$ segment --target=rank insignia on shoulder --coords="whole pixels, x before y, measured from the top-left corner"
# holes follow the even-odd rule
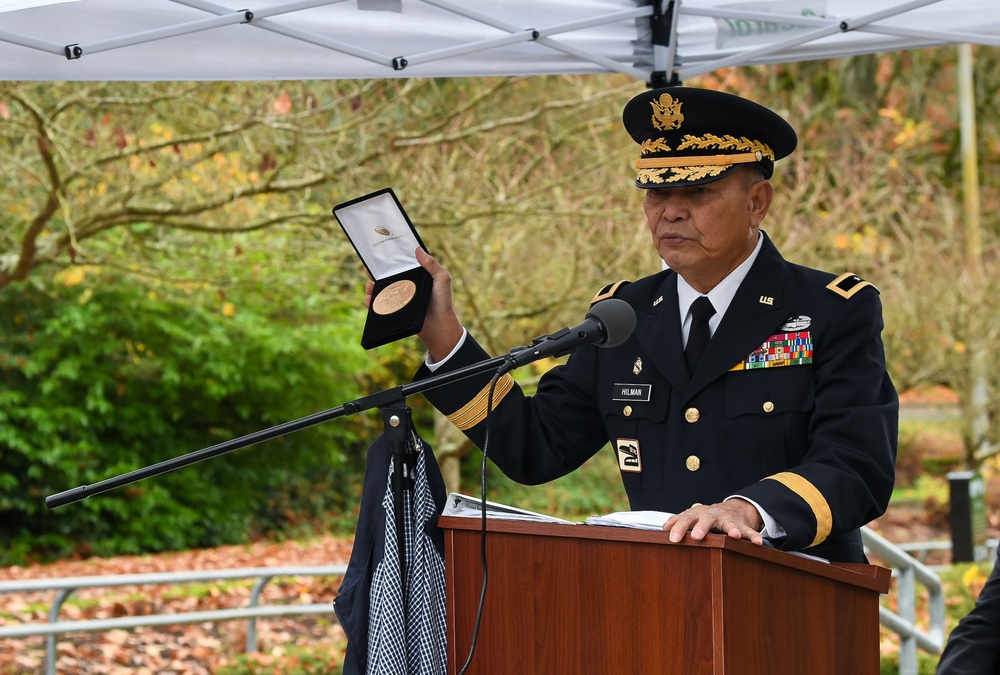
[[[621,280],[611,284],[607,285],[597,292],[590,302],[591,305],[601,301],[615,296],[618,291],[631,282],[627,280]]]
[[[826,286],[830,290],[846,299],[849,299],[866,287],[871,287],[877,291],[871,282],[865,281],[853,273],[848,272],[841,275]]]

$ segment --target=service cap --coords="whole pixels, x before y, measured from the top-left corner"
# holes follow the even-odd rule
[[[635,163],[638,173],[635,184],[641,188],[662,188],[701,184],[719,179],[741,164],[756,163],[768,179],[772,176],[775,161],[788,155],[796,148],[797,138],[794,130],[782,117],[764,106],[735,95],[708,89],[676,86],[645,91],[630,100],[623,110],[623,123],[629,134],[640,146],[640,157]]]

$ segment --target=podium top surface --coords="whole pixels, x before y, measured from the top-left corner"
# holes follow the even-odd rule
[[[854,563],[827,562],[755,544],[745,540],[738,540],[722,534],[710,534],[699,542],[687,536],[680,542],[674,543],[669,540],[667,532],[624,527],[538,522],[496,518],[487,518],[487,532],[529,536],[556,537],[684,547],[695,549],[712,549],[720,554],[752,557],[768,563],[791,568],[883,594],[888,592],[891,579],[891,570],[880,566]],[[482,519],[474,517],[440,516],[438,523],[443,530],[479,532],[482,527]]]

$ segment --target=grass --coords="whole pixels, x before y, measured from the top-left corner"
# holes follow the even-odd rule
[[[297,647],[276,650],[270,654],[244,654],[226,661],[214,671],[216,675],[340,675],[343,670],[343,661],[346,643],[340,643],[332,649],[327,645],[316,647]]]
[[[199,599],[205,599],[213,595],[235,590],[251,588],[255,582],[251,580],[220,580],[216,582],[200,583],[188,583],[181,586],[172,587],[164,591],[162,595],[163,599],[169,599],[193,597]]]

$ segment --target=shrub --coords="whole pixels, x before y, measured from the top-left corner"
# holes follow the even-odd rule
[[[46,508],[44,497],[81,485],[88,485],[352,400],[358,396],[357,372],[368,365],[357,343],[361,318],[358,309],[333,307],[325,320],[302,326],[274,321],[262,311],[221,306],[203,298],[161,299],[152,289],[97,271],[82,283],[37,283],[7,288],[0,303],[0,564],[76,553],[106,555],[208,546],[245,540],[256,518],[267,527],[280,526],[282,517],[298,509],[349,509],[359,496],[365,445],[375,436],[368,419],[338,420],[107,492],[54,510]],[[322,493],[309,488],[322,483]]]

